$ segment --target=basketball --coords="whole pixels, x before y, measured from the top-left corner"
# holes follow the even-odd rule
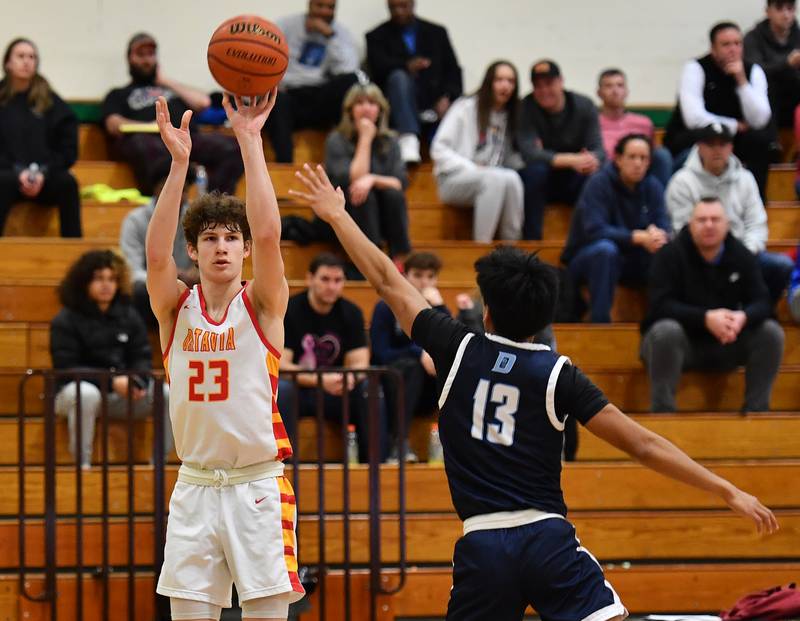
[[[283,33],[274,23],[255,15],[239,15],[225,21],[216,28],[208,45],[207,58],[210,71],[215,80],[225,91],[241,96],[256,96],[265,94],[282,79],[288,64],[288,47]]]

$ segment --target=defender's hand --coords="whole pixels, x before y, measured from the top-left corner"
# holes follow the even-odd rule
[[[340,187],[334,188],[321,164],[313,168],[306,163],[301,171],[296,171],[295,176],[302,182],[307,190],[302,192],[290,189],[289,194],[310,204],[315,214],[325,222],[330,222],[338,215],[345,211],[345,198],[344,193]]]
[[[156,100],[156,119],[160,132],[163,141],[174,161],[184,163],[189,161],[192,144],[191,137],[189,131],[189,125],[192,115],[192,110],[185,111],[182,117],[180,127],[176,128],[172,125],[168,106],[165,98],[162,96]]]
[[[756,525],[759,534],[771,534],[778,530],[779,526],[775,515],[755,497],[741,490],[734,488],[731,492],[724,497],[725,501],[734,512],[744,517],[751,519]]]

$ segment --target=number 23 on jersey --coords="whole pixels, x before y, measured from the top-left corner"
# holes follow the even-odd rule
[[[229,395],[229,367],[227,359],[206,361],[198,360],[191,360],[187,362],[191,373],[188,384],[189,392],[189,401],[204,401],[215,402],[227,400]],[[207,376],[210,381],[210,386],[203,391]]]

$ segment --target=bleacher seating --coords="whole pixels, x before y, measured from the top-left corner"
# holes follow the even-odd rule
[[[643,292],[620,288],[609,326],[572,324],[556,325],[557,344],[625,411],[642,424],[663,435],[775,509],[782,528],[776,536],[759,537],[750,524],[726,510],[718,498],[671,481],[631,462],[625,455],[580,429],[579,462],[566,465],[563,477],[566,498],[582,541],[604,564],[607,574],[631,612],[715,612],[732,604],[742,593],[796,580],[800,567],[796,552],[800,526],[800,487],[790,485],[800,474],[800,328],[789,325],[785,303],[778,310],[787,333],[784,360],[773,391],[773,412],[740,416],[744,372],[683,375],[678,395],[680,414],[650,415],[647,376],[638,358],[639,326],[646,305]],[[57,210],[29,204],[17,205],[10,215],[0,247],[4,259],[0,269],[0,488],[7,491],[0,496],[0,619],[44,620],[46,606],[21,597],[18,590],[18,401],[17,386],[26,369],[50,367],[48,322],[59,308],[55,289],[67,266],[88,248],[117,247],[119,223],[133,205],[83,202],[84,240],[58,239]],[[407,548],[410,567],[406,586],[397,595],[379,597],[380,618],[443,616],[451,581],[452,547],[460,532],[441,467],[418,465],[407,470]],[[475,289],[472,263],[491,246],[470,241],[471,211],[440,203],[429,162],[412,170],[408,194],[410,229],[415,248],[434,251],[442,257],[441,290],[448,305],[455,310],[455,295]],[[34,376],[24,390],[25,483],[26,531],[26,564],[39,570],[43,559],[44,404],[42,379]],[[153,619],[152,598],[153,510],[152,469],[148,464],[153,423],[139,420],[134,424],[134,495],[136,554],[137,619]],[[57,504],[58,619],[74,620],[76,584],[75,468],[67,451],[66,426],[61,419],[56,426]],[[109,534],[111,563],[121,565],[128,563],[127,428],[121,421],[109,425]],[[368,618],[368,488],[366,468],[356,466],[350,471],[351,551],[360,568],[353,573],[353,619]],[[794,249],[800,236],[800,205],[794,197],[794,166],[784,164],[773,167],[768,188],[769,248],[780,252]],[[96,126],[83,125],[80,134],[80,160],[73,169],[81,185],[104,183],[120,188],[134,185],[127,166],[109,161],[106,140]],[[317,466],[303,463],[298,474],[300,562],[313,564],[319,555]],[[102,474],[97,467],[83,474],[84,562],[91,567],[101,563]],[[343,559],[342,467],[331,463],[325,467],[326,561],[338,567]],[[394,566],[398,559],[397,467],[384,466],[381,473],[382,561]],[[556,264],[569,226],[570,209],[555,204],[545,211],[545,240],[520,244]],[[308,263],[317,252],[333,245],[284,243],[284,259],[292,293],[301,290]],[[309,208],[289,200],[288,189],[294,185],[293,166],[269,165],[283,215],[311,216]],[[326,577],[329,619],[341,619],[344,576],[335,566]],[[309,131],[296,136],[297,161],[322,161],[323,134]],[[317,458],[316,421],[302,419],[296,450],[306,463]],[[87,620],[100,620],[101,582],[85,573],[82,583]],[[378,297],[367,283],[350,282],[345,293],[369,315]],[[327,422],[323,430],[327,461],[342,459],[340,428]],[[431,418],[421,417],[413,422],[410,442],[424,460]],[[126,600],[127,572],[118,569],[110,581],[111,601]],[[42,591],[44,578],[34,572],[25,579],[31,593]],[[176,474],[175,463],[167,467],[166,505]],[[389,568],[384,575],[384,587],[396,584],[398,571]],[[100,456],[100,438],[95,439],[95,463]],[[236,192],[244,197],[244,181]]]

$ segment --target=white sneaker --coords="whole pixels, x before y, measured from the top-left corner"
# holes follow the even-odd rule
[[[420,144],[418,137],[414,134],[402,134],[398,140],[403,161],[407,163],[418,163],[421,161]]]

